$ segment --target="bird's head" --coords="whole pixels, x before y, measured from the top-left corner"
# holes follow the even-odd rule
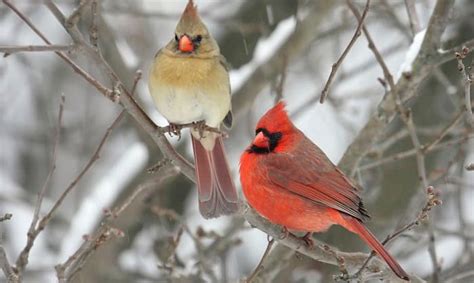
[[[285,103],[281,101],[263,115],[257,124],[255,133],[255,137],[251,145],[248,150],[249,152],[260,153],[270,153],[285,148],[287,144],[291,141],[293,134],[297,132],[295,127],[289,118],[285,108]]]
[[[187,5],[176,27],[174,37],[168,44],[167,48],[175,53],[182,55],[190,55],[195,54],[210,55],[219,54],[219,47],[208,31],[207,28],[201,20],[198,14],[197,8],[193,2],[193,0],[189,0]]]

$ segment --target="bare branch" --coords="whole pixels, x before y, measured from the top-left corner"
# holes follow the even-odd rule
[[[402,76],[392,91],[396,91],[402,95],[403,101],[416,97],[419,93],[415,91],[417,87],[440,63],[437,50],[431,48],[432,44],[427,42],[440,42],[442,32],[446,29],[448,14],[452,7],[454,1],[448,0],[446,1],[438,1],[427,28],[430,31],[435,30],[434,34],[424,38],[420,51],[413,62],[411,75],[409,78]],[[397,113],[395,103],[392,95],[386,95],[378,107],[378,111],[376,111],[358,134],[350,146],[349,146],[339,164],[343,171],[350,173],[351,177],[355,173],[358,165],[361,160],[369,150],[372,145],[380,136],[387,124],[391,122]]]
[[[8,282],[9,283],[20,283],[20,278],[8,261],[8,258],[4,249],[0,244],[0,268],[2,269],[5,276]]]
[[[82,68],[74,62],[63,52],[59,51],[55,51],[55,53],[70,65],[76,73],[80,74],[84,79],[99,90],[99,92],[113,101],[112,91],[104,86],[98,81],[94,78]],[[19,16],[47,45],[53,45],[38,29],[31,21],[8,0],[2,0],[6,6],[7,6]]]
[[[75,45],[38,45],[16,46],[10,46],[0,45],[0,53],[4,53],[4,57],[6,57],[14,53],[25,52],[44,52],[65,51],[69,52],[75,49]]]
[[[382,242],[383,246],[389,243],[407,231],[412,229],[413,227],[418,226],[422,222],[429,218],[429,214],[433,207],[443,204],[439,198],[439,192],[432,187],[426,188],[427,200],[425,204],[414,220],[409,223],[398,229],[394,232],[386,237]],[[372,251],[367,259],[359,270],[352,278],[359,278],[360,274],[370,261],[375,255],[375,251]]]
[[[325,100],[329,93],[329,89],[336,74],[338,69],[349,52],[352,47],[360,36],[361,34],[361,29],[364,23],[366,17],[368,13],[370,5],[370,0],[367,0],[362,16],[358,21],[357,27],[350,41],[339,58],[332,66],[330,74],[324,87],[321,93],[320,103],[324,103],[324,99]]]
[[[99,0],[93,0],[91,4],[91,12],[92,18],[91,25],[89,31],[89,39],[92,46],[97,50],[98,50],[98,35],[99,37],[98,31],[99,33],[98,26],[98,15],[100,7],[99,3]]]
[[[471,100],[471,85],[473,81],[473,70],[470,70],[471,66],[470,65],[467,69],[462,61],[470,52],[469,48],[464,46],[460,52],[456,52],[455,55],[457,60],[458,66],[459,71],[463,77],[464,93],[465,109],[468,123],[470,124],[471,128],[474,128],[474,117],[472,109]]]
[[[249,76],[249,80],[239,89],[232,95],[232,101],[233,111],[235,115],[235,120],[238,121],[238,117],[246,113],[257,95],[266,86],[268,78],[277,76],[285,60],[291,63],[293,59],[307,48],[318,36],[317,28],[324,20],[328,13],[327,12],[337,1],[324,1],[319,5],[312,3],[306,17],[300,21],[298,21],[294,31],[274,54],[266,62],[261,65]]]
[[[92,237],[88,236],[84,236],[84,244],[62,265],[58,265],[55,267],[57,275],[58,282],[63,283],[69,282],[72,277],[84,264],[89,256],[100,247],[108,241],[113,238],[120,238],[124,236],[124,232],[116,228],[111,227],[107,225],[102,225],[97,233]],[[75,268],[70,271],[66,270],[73,264],[75,264]]]
[[[411,32],[412,30],[412,35],[414,36],[419,32],[421,31],[420,21],[419,20],[415,5],[415,1],[413,0],[405,0],[405,4],[410,24]]]
[[[338,251],[337,249],[315,239],[313,239],[314,243],[313,247],[309,248],[304,240],[291,234],[281,240],[281,226],[273,224],[259,215],[250,208],[244,212],[244,216],[250,224],[263,231],[275,239],[280,243],[317,261],[333,265],[338,266],[339,264],[335,256],[342,258],[344,258],[345,267],[350,271],[356,271],[365,261],[368,255],[364,253],[353,252],[349,253]],[[388,267],[377,258],[364,271],[364,276],[368,276],[377,270],[377,275],[386,280],[399,280]],[[411,278],[418,278],[415,276],[411,275]]]
[[[79,21],[81,17],[81,14],[84,8],[88,5],[91,0],[81,0],[79,5],[78,5],[67,19],[65,19],[65,24],[70,27],[72,27],[76,25]]]
[[[105,223],[102,223],[94,235],[85,237],[84,243],[62,264],[58,264],[55,268],[59,282],[69,282],[76,273],[80,270],[87,260],[98,248],[111,239],[124,236],[124,232]],[[127,207],[136,200],[136,198],[146,192],[161,186],[162,183],[170,177],[174,176],[179,172],[176,167],[172,166],[169,164],[160,169],[159,175],[155,175],[149,180],[139,185],[137,189],[133,191],[131,195],[127,197],[123,203],[106,213],[107,219],[112,220],[118,218]]]
[[[65,97],[61,96],[60,104],[59,108],[59,112],[53,140],[53,149],[50,167],[49,168],[49,172],[43,185],[41,189],[38,193],[34,211],[33,218],[28,230],[27,237],[27,242],[16,261],[16,267],[19,277],[21,278],[24,269],[28,263],[29,254],[31,249],[33,246],[37,236],[39,233],[38,225],[39,215],[41,209],[42,201],[50,182],[50,180],[54,172],[56,167],[57,151],[59,143],[62,123]]]
[[[415,156],[417,151],[414,148],[412,149],[401,152],[395,154],[375,161],[371,163],[366,164],[359,166],[359,170],[366,170],[370,169],[375,168],[383,164],[401,160],[413,156]],[[429,151],[425,150],[425,154],[431,152],[457,144],[461,144],[465,142],[469,139],[474,138],[474,136],[464,135],[445,142],[441,142],[431,147]]]
[[[275,240],[273,238],[268,240],[267,246],[262,257],[257,265],[253,271],[250,275],[246,280],[246,282],[252,282],[252,281],[258,274],[261,270],[263,267],[263,263],[266,258],[271,250],[273,245],[275,242]]]

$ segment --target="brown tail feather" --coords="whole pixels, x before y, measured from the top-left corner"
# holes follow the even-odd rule
[[[223,215],[231,214],[237,212],[239,208],[239,202],[235,186],[232,179],[225,154],[221,137],[217,137],[212,151],[207,151],[196,138],[192,135],[192,141],[194,153],[195,165],[195,169],[197,180],[200,212],[204,218],[214,218]]]
[[[392,256],[388,252],[383,246],[367,228],[358,220],[352,217],[347,217],[346,220],[351,227],[347,227],[352,231],[359,235],[369,246],[371,248],[381,257],[398,277],[404,280],[409,280],[409,276]]]

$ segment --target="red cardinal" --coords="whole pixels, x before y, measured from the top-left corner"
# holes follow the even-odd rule
[[[362,224],[369,216],[362,202],[357,188],[328,158],[322,150],[313,143],[298,129],[291,122],[285,110],[285,104],[280,102],[263,116],[258,123],[256,129],[256,135],[252,143],[241,156],[240,165],[240,176],[244,195],[251,206],[267,219],[276,224],[282,225],[287,229],[308,232],[304,240],[308,240],[311,232],[319,232],[327,230],[331,225],[337,224],[358,235],[374,250],[383,258],[398,277],[408,281],[408,275],[369,230]]]

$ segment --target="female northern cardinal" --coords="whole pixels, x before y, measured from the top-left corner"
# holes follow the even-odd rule
[[[171,127],[180,124],[202,121],[208,126],[218,129],[223,121],[226,126],[231,126],[232,122],[229,76],[225,66],[225,61],[216,42],[200,19],[192,0],[189,1],[176,28],[174,38],[156,54],[149,76],[149,89],[155,104],[160,113],[169,121]],[[200,134],[198,130],[192,129],[192,139],[199,196],[199,206],[201,214],[206,218],[218,217],[223,214],[230,214],[236,212],[239,207],[238,196],[228,166],[221,136],[213,132],[206,131]]]
[[[319,232],[327,230],[332,224],[337,224],[358,235],[374,250],[383,258],[398,277],[408,281],[407,274],[374,236],[364,225],[363,221],[370,217],[364,207],[356,187],[328,158],[323,151],[308,139],[289,119],[283,102],[279,102],[276,106],[269,110],[259,121],[256,128],[256,135],[252,143],[241,156],[240,165],[240,177],[244,194],[250,205],[262,215],[272,222],[283,226],[287,229],[309,232]],[[304,239],[308,240],[307,236],[312,234],[308,233]]]

